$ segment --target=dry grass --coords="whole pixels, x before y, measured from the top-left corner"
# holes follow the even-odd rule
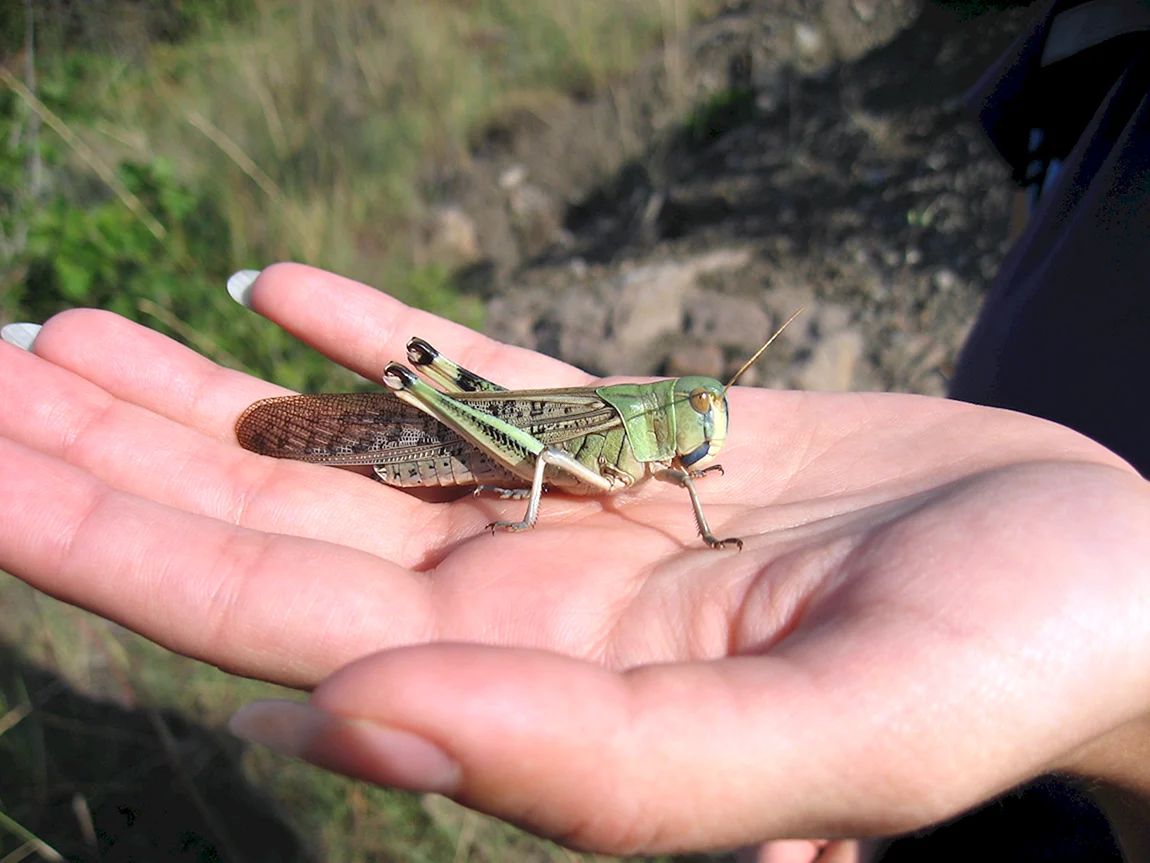
[[[600,91],[662,46],[664,34],[678,35],[702,4],[696,0],[582,0],[578,3],[555,3],[550,0],[440,0],[424,3],[395,0],[260,0],[248,24],[177,46],[151,46],[140,71],[123,66],[91,89],[105,119],[100,127],[104,146],[145,159],[164,154],[180,165],[185,176],[214,187],[230,225],[236,267],[283,259],[303,260],[375,283],[398,262],[410,262],[418,234],[412,227],[428,205],[425,184],[434,167],[467,162],[469,141],[482,126],[517,104]],[[675,78],[676,64],[667,62],[668,78]]]

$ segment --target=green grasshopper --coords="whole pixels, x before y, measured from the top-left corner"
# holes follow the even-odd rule
[[[422,339],[412,338],[407,345],[407,360],[443,389],[432,388],[401,363],[389,363],[382,378],[390,393],[336,393],[274,397],[253,403],[236,421],[236,437],[243,448],[264,455],[330,465],[371,465],[378,480],[395,487],[477,486],[476,493],[493,492],[504,498],[529,499],[522,521],[495,521],[487,527],[521,531],[534,526],[545,487],[581,495],[619,492],[652,476],[681,485],[688,491],[701,538],[713,549],[744,545],[739,538],[717,539],[709,528],[693,480],[722,467],[711,463],[724,445],[728,429],[727,391],[800,312],[801,308],[739,369],[726,386],[709,377],[690,376],[643,384],[627,383],[593,387],[509,391],[455,364]]]

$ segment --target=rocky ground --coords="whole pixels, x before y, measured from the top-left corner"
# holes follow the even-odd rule
[[[636,74],[607,93],[577,102],[527,108],[484,133],[467,163],[433,179],[444,205],[428,218],[427,243],[448,247],[461,263],[461,284],[488,300],[487,330],[494,337],[532,347],[600,374],[729,374],[801,305],[807,310],[767,354],[747,383],[821,390],[889,390],[942,395],[959,347],[1006,249],[1011,190],[1007,171],[973,124],[960,97],[1009,43],[1026,19],[1019,10],[966,20],[933,3],[857,0],[746,0],[691,29]]]

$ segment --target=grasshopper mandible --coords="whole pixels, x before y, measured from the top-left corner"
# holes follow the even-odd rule
[[[727,391],[799,314],[798,310],[739,370],[725,386],[713,378],[690,376],[642,384],[628,383],[592,387],[509,391],[455,364],[422,339],[412,338],[407,345],[407,360],[443,389],[433,388],[400,363],[388,363],[382,378],[390,393],[334,393],[267,398],[250,405],[236,421],[236,437],[243,448],[264,455],[330,465],[371,465],[378,480],[395,487],[466,486],[529,502],[522,521],[495,521],[487,527],[519,531],[535,526],[544,487],[585,495],[619,492],[652,476],[682,485],[688,492],[701,538],[713,549],[744,545],[739,538],[717,539],[709,528],[693,480],[722,467],[712,463],[724,444],[728,429]]]

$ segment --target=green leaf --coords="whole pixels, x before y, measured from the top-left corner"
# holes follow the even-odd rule
[[[55,260],[55,269],[61,292],[70,300],[77,303],[82,303],[88,296],[92,281],[90,271],[86,268],[71,260],[62,257]]]

